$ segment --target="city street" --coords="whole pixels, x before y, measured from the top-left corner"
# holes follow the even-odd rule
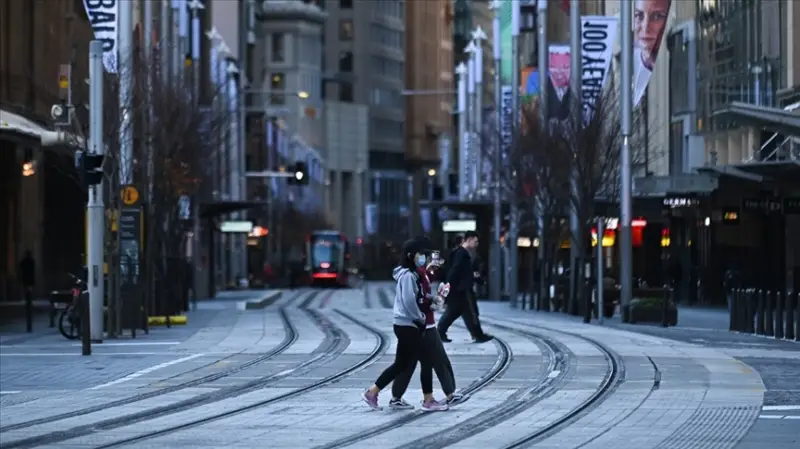
[[[0,445],[4,448],[147,448],[151,447],[332,449],[337,448],[419,448],[498,449],[637,448],[680,449],[685,448],[788,449],[800,446],[800,397],[796,370],[800,362],[800,344],[732,334],[695,325],[665,329],[617,324],[588,325],[560,314],[536,313],[511,309],[507,303],[481,303],[481,321],[496,340],[485,344],[473,343],[460,321],[448,333],[454,342],[446,344],[460,391],[471,395],[468,401],[443,412],[389,410],[390,391],[381,394],[382,411],[372,411],[359,396],[392,361],[396,342],[391,330],[393,291],[392,283],[371,283],[361,290],[301,289],[283,292],[280,300],[249,311],[246,302],[258,303],[270,293],[262,291],[225,292],[216,299],[201,302],[185,327],[152,329],[150,334],[95,344],[92,357],[81,357],[79,346],[51,332],[3,335],[0,342]],[[422,397],[416,374],[404,399],[418,407]],[[438,381],[434,380],[435,395],[442,396]]]

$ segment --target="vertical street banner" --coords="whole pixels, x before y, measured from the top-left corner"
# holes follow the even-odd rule
[[[103,42],[103,63],[107,72],[112,73],[117,73],[118,39],[119,17],[119,9],[118,0],[83,0],[88,19],[93,31],[95,39]]]
[[[619,19],[615,16],[581,16],[581,23],[582,85],[582,108],[585,120],[589,122],[594,112],[596,102],[604,89],[613,56],[613,50],[616,39]]]
[[[570,47],[566,45],[550,45],[548,48],[548,61],[549,69],[548,78],[550,82],[546,87],[548,90],[547,98],[548,106],[548,116],[550,120],[565,120],[569,117],[571,92],[570,86],[571,66]]]
[[[633,10],[633,35],[634,39],[633,70],[633,107],[637,106],[643,97],[649,82],[662,43],[668,20],[672,0],[635,0]]]

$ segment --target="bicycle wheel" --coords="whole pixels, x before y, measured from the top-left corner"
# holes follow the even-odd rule
[[[71,306],[62,311],[59,317],[58,323],[59,332],[66,338],[70,340],[77,340],[80,336],[80,332],[79,321],[77,317],[73,317],[73,307]]]

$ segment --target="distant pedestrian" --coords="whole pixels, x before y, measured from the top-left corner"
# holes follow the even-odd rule
[[[461,315],[468,330],[476,342],[480,343],[489,342],[493,338],[482,330],[474,306],[474,293],[475,273],[473,267],[472,257],[470,253],[478,247],[478,233],[469,230],[465,235],[461,245],[451,253],[447,275],[447,281],[450,285],[450,290],[445,311],[439,322],[438,329],[442,341],[447,342],[451,341],[447,336],[447,332],[454,321]]]
[[[427,378],[422,382],[428,382],[428,378],[432,379],[432,373],[435,372],[445,395],[445,400],[448,405],[456,405],[462,403],[469,398],[465,395],[455,392],[455,374],[443,344],[436,329],[436,322],[434,310],[443,305],[443,298],[432,292],[431,282],[439,268],[436,261],[429,257],[426,266],[417,268],[423,294],[423,301],[420,305],[420,309],[425,313],[426,319],[425,323],[426,329],[423,339],[423,344],[420,355],[420,379]],[[412,405],[406,402],[403,398],[416,366],[407,369],[395,378],[392,387],[392,399],[389,407],[396,409],[413,409]],[[433,246],[428,237],[418,237],[414,240],[420,241],[427,247]],[[446,289],[440,288],[440,292]]]
[[[36,275],[36,264],[31,252],[27,250],[19,265],[19,269],[20,279],[23,287],[24,293],[26,320],[26,328],[27,332],[32,332],[33,310],[33,299],[34,289],[36,282],[35,273]]]
[[[24,253],[24,256],[19,265],[20,278],[26,298],[32,295],[36,282],[35,276],[36,272],[36,264],[31,252],[29,250]]]
[[[426,314],[419,308],[424,298],[420,277],[416,272],[417,268],[425,266],[426,260],[425,249],[418,241],[410,240],[404,244],[400,264],[393,271],[393,276],[396,281],[393,314],[393,328],[397,341],[396,353],[394,362],[382,372],[373,385],[362,393],[362,398],[372,409],[380,409],[378,398],[379,393],[402,373],[415,367],[420,358],[426,330]],[[422,389],[424,398],[422,409],[428,411],[439,411],[448,409],[447,403],[436,401],[433,397],[432,375],[421,377]]]

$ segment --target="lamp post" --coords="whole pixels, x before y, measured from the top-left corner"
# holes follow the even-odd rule
[[[512,124],[512,148],[516,147],[521,122],[519,89],[520,81],[520,54],[519,45],[520,23],[520,0],[511,0],[512,17],[511,15],[512,30]],[[518,295],[517,291],[518,277],[517,273],[518,267],[518,253],[517,240],[519,232],[518,227],[520,216],[516,197],[512,197],[510,203],[510,214],[508,238],[506,239],[509,256],[507,271],[509,276],[507,290],[511,302],[516,303]],[[515,176],[513,170],[511,175]]]
[[[459,188],[458,192],[460,201],[465,201],[466,197],[468,173],[468,166],[467,162],[468,152],[468,105],[467,84],[468,70],[467,65],[462,62],[458,64],[455,70],[457,78],[457,111],[459,115],[458,122],[459,169],[458,184]]]
[[[502,222],[502,193],[501,189],[502,163],[502,154],[501,133],[503,117],[502,110],[501,61],[502,53],[500,25],[500,12],[501,4],[500,0],[493,0],[489,6],[493,13],[493,43],[495,116],[496,126],[498,131],[495,135],[492,159],[493,171],[493,236],[491,244],[490,265],[490,296],[495,299],[499,299],[501,292],[500,286],[502,278],[500,268],[502,253],[500,242]]]
[[[197,12],[206,8],[200,0],[191,0],[187,5],[191,12],[191,51],[192,73],[192,84],[195,101],[199,101],[200,73],[199,66],[200,52],[201,54],[200,43],[200,20]]]
[[[539,280],[539,288],[537,305],[541,308],[546,302],[544,298],[549,291],[546,285],[549,278],[550,264],[546,259],[548,255],[546,250],[548,246],[546,240],[543,192],[537,190],[535,200],[537,227],[539,239],[538,254],[540,275]],[[548,68],[549,60],[547,27],[548,17],[548,0],[538,0],[537,6],[538,20],[537,30],[538,34],[538,48],[539,86],[547,86],[549,82],[548,75]],[[539,94],[540,128],[545,132],[549,132],[548,119],[548,89],[541,88]]]
[[[633,65],[632,14],[633,14],[631,2],[622,2],[621,9],[621,87],[621,133],[622,137],[621,158],[621,202],[620,225],[620,249],[621,269],[620,273],[622,321],[628,323],[630,316],[630,304],[632,297],[632,231],[631,227],[632,215],[632,185],[630,136],[632,131],[632,98],[631,93]]]
[[[475,122],[476,115],[475,111],[476,105],[476,71],[477,73],[475,54],[476,48],[474,41],[470,41],[464,50],[468,57],[467,62],[467,104],[465,116],[467,129],[466,132],[466,139],[467,148],[466,157],[463,161],[467,166],[466,187],[465,192],[469,199],[473,197],[477,186],[473,183],[474,177],[474,160],[476,151],[474,133],[477,130]]]
[[[472,40],[472,56],[474,61],[475,75],[474,118],[473,120],[475,136],[474,141],[474,147],[472,155],[473,159],[471,165],[473,168],[472,183],[477,192],[482,191],[483,183],[483,133],[483,71],[484,67],[483,48],[482,44],[487,38],[486,34],[479,25],[471,34]]]

